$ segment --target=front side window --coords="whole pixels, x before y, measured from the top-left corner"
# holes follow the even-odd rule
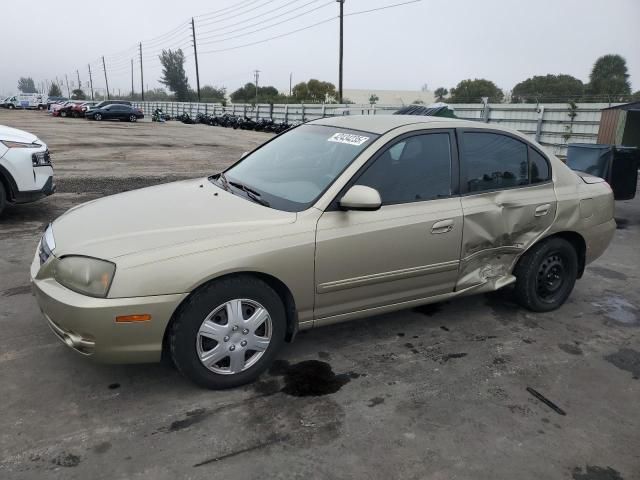
[[[244,158],[224,172],[227,182],[218,176],[210,178],[218,185],[230,188],[234,192],[254,200],[257,194],[260,202],[273,208],[288,211],[301,211],[310,207],[356,157],[378,138],[376,134],[333,127],[309,124],[301,126],[281,135]]]
[[[466,176],[467,188],[469,192],[474,192],[510,188],[529,184],[528,148],[525,143],[505,135],[482,132],[465,132],[463,136],[462,149],[462,160]]]
[[[417,135],[404,139],[385,150],[361,176],[356,183],[374,188],[379,192],[383,205],[396,204],[429,200],[451,196],[451,157],[450,134],[445,132]]]

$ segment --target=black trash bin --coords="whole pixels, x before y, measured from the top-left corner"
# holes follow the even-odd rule
[[[616,200],[627,200],[635,197],[637,187],[638,171],[640,164],[640,150],[636,147],[630,147],[601,144],[569,144],[567,154],[567,164],[571,169],[603,178],[608,182],[612,189]]]

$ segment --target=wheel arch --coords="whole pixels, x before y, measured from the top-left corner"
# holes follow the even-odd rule
[[[14,179],[7,169],[4,166],[0,165],[0,182],[3,186],[5,190],[7,197],[7,201],[12,201],[15,195],[18,190],[17,185]]]
[[[561,238],[569,242],[573,246],[576,251],[578,259],[578,273],[577,278],[582,278],[586,265],[586,241],[582,235],[574,231],[563,231],[561,232],[557,232],[542,238],[530,246],[528,250],[529,250],[536,245],[553,238]],[[516,264],[522,260],[523,256],[521,256]]]
[[[298,330],[298,318],[295,300],[291,291],[287,285],[279,279],[272,275],[263,272],[255,271],[240,271],[223,274],[210,279],[201,284],[185,297],[175,310],[165,328],[162,345],[162,353],[163,359],[169,360],[168,351],[169,332],[180,311],[187,302],[197,291],[214,282],[234,277],[250,276],[262,280],[276,292],[282,301],[285,308],[287,327],[285,341],[292,342]]]

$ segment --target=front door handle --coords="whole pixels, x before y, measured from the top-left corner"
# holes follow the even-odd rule
[[[431,230],[431,234],[441,234],[450,232],[453,229],[454,223],[453,219],[448,219],[446,220],[442,220],[434,223]]]
[[[542,204],[544,205],[539,205],[535,210],[535,216],[537,217],[544,216],[548,214],[551,207],[551,204]]]

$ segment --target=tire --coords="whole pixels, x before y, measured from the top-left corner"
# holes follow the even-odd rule
[[[72,117],[75,118],[79,118],[79,116],[80,116],[78,112],[74,111],[72,113]]]
[[[137,123],[137,117],[134,115],[130,115],[129,118],[129,122],[135,123],[136,121]]]
[[[254,381],[272,362],[284,343],[286,328],[286,316],[283,304],[279,296],[268,284],[252,276],[244,275],[211,282],[199,289],[178,309],[169,334],[170,353],[176,367],[183,375],[201,387],[212,389],[222,389],[236,387]],[[238,307],[242,312],[242,320],[227,317],[227,311],[237,311]],[[264,318],[261,324],[259,319],[252,325],[248,319]],[[260,350],[251,350],[253,344]]]
[[[578,257],[575,248],[567,241],[561,238],[551,238],[534,246],[522,256],[514,271],[516,277],[515,292],[516,300],[524,307],[535,312],[546,312],[554,310],[562,306],[573,290],[577,277],[578,269]]]
[[[12,110],[16,107],[12,104],[9,104],[8,107],[8,109]]]
[[[101,121],[102,119],[102,115],[98,113],[94,115],[94,119],[97,121]]]
[[[3,184],[1,180],[0,183],[0,214],[1,216],[5,208],[7,203],[7,197],[5,189]]]
[[[61,111],[60,114],[61,117],[67,117],[67,112],[65,111]]]

